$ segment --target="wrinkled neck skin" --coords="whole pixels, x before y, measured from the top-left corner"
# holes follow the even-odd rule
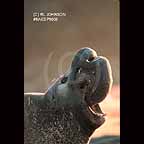
[[[105,122],[105,118],[103,113],[100,108],[99,103],[103,101],[107,95],[111,87],[112,83],[112,77],[111,68],[109,62],[106,58],[97,56],[96,52],[89,48],[83,48],[76,54],[68,71],[51,85],[45,93],[41,94],[35,94],[29,93],[25,94],[24,103],[25,131],[24,129],[25,137],[25,144],[32,144],[36,143],[49,144],[58,144],[56,143],[65,144],[69,143],[74,144],[88,144],[90,138],[94,131],[98,128]]]
[[[32,144],[36,143],[49,144],[58,144],[56,143],[65,144],[69,144],[67,143],[76,144],[88,144],[90,140],[90,137],[97,127],[98,128],[104,121],[100,122],[96,122],[96,118],[89,110],[86,104],[84,104],[77,99],[80,102],[76,102],[78,101],[72,99],[72,94],[70,97],[59,95],[57,93],[58,83],[56,82],[54,86],[49,89],[44,95],[41,94],[40,96],[30,95],[26,97],[25,98],[25,109],[24,107],[25,113],[25,121],[24,140],[24,144]],[[100,119],[99,117],[98,120]]]
[[[47,92],[45,92],[45,96],[44,97],[52,103],[54,102],[55,103],[54,105],[58,107],[61,107],[66,105],[70,105],[74,106],[76,105],[80,105],[82,101],[82,96],[80,95],[82,95],[79,89],[78,88],[74,88],[76,87],[76,83],[72,85],[70,84],[74,81],[70,81],[70,76],[68,76],[72,73],[71,70],[67,70],[69,71],[64,75],[60,77],[62,78],[57,79],[55,83],[49,88]],[[61,81],[64,77],[68,77],[67,82],[63,83],[61,83]]]

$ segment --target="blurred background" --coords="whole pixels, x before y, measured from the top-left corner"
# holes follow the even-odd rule
[[[77,50],[83,47],[90,47],[94,49],[100,55],[107,57],[110,61],[112,68],[114,81],[113,85],[112,90],[109,95],[101,104],[103,111],[107,113],[107,119],[104,125],[99,128],[95,132],[92,137],[98,137],[106,135],[120,135],[120,89],[119,85],[120,79],[120,62],[119,52],[120,48],[119,39],[119,22],[119,0],[75,0],[77,1],[69,0],[24,0],[24,92],[42,92],[46,91],[52,80],[60,75],[66,71],[69,67],[71,63],[73,56]],[[59,17],[58,22],[35,22],[32,20],[34,12],[52,12],[62,12],[66,13],[66,17]]]

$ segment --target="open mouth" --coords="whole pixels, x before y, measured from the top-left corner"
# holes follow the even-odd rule
[[[95,104],[97,105],[94,105],[90,107],[91,106],[88,107],[92,114],[93,112],[93,114],[98,116],[101,117],[105,117],[106,115],[107,114],[103,113],[99,105],[100,104]]]
[[[97,80],[95,67],[91,69],[87,69],[79,67],[81,68],[77,69],[76,78],[77,86],[80,90],[83,96],[85,102],[86,102],[89,113],[92,113],[90,114],[97,118],[104,119],[104,117],[107,115],[103,113],[99,105],[96,101],[91,102],[92,100],[92,95],[96,92],[94,91],[93,91],[98,84],[96,78]],[[93,58],[92,60],[94,60]]]

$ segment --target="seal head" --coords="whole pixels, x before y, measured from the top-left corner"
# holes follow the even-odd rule
[[[55,84],[48,90],[49,94],[52,93],[56,92],[57,100],[57,104],[60,105],[68,104],[73,106],[74,107],[75,107],[83,113],[85,114],[86,118],[90,120],[90,121],[94,126],[96,128],[100,126],[104,123],[105,119],[105,115],[102,111],[99,105],[99,103],[103,101],[107,95],[111,88],[113,80],[112,77],[112,73],[110,64],[107,58],[101,56],[97,56],[97,54],[93,49],[89,48],[82,48],[77,52],[72,61],[72,63],[69,69],[61,78],[57,80]]]

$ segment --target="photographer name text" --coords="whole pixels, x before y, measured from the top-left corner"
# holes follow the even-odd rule
[[[54,13],[48,12],[47,13],[41,12],[34,12],[33,15],[33,19],[31,19],[35,22],[57,22],[58,21],[60,17],[65,17],[66,15],[66,13],[61,13],[63,12],[58,13]]]

